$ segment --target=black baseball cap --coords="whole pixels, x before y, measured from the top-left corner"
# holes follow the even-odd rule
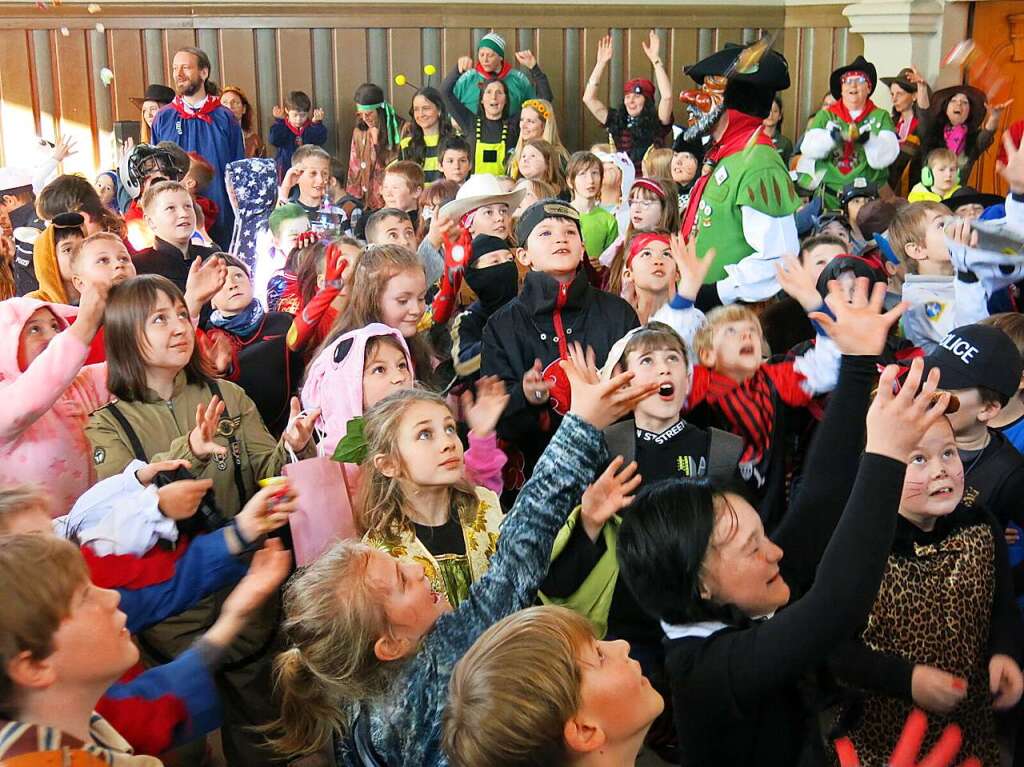
[[[544,220],[550,218],[561,218],[571,220],[580,231],[580,219],[579,212],[572,206],[557,198],[548,198],[533,203],[520,217],[516,230],[516,236],[519,247],[525,248],[528,239],[534,228]]]
[[[933,368],[939,368],[941,377],[939,383],[942,390],[955,390],[983,387],[993,390],[1008,399],[1018,392],[1024,364],[1016,346],[1005,332],[995,327],[977,324],[958,327],[946,335],[939,344],[924,360],[926,374]]]
[[[879,197],[878,185],[862,177],[858,177],[843,187],[838,197],[840,204],[844,206],[853,199],[860,197],[875,199]]]

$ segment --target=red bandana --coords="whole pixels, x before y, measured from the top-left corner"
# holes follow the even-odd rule
[[[635,256],[638,254],[652,242],[661,242],[666,245],[670,245],[670,239],[667,234],[652,232],[645,232],[635,235],[630,243],[628,256],[626,262],[626,267],[630,268]]]
[[[179,94],[171,103],[172,108],[184,119],[190,119],[197,118],[211,125],[213,120],[210,115],[221,105],[219,97],[213,96],[208,96],[202,107],[198,110],[193,110],[186,105]]]
[[[302,126],[298,127],[293,126],[286,118],[285,123],[288,128],[293,134],[297,136],[301,136],[303,131],[312,124],[310,119],[308,119],[304,122]]]
[[[865,103],[863,109],[855,120],[841,99],[829,106],[828,111],[846,123],[851,125],[859,123],[869,116],[876,107],[869,98]],[[853,142],[843,142],[843,156],[836,163],[837,169],[845,175],[852,172],[855,152],[855,148]]]
[[[727,109],[729,124],[721,139],[710,149],[705,158],[705,163],[713,163],[744,150],[756,134],[753,143],[769,146],[773,146],[771,139],[761,130],[763,119],[732,109]],[[691,191],[687,209],[681,228],[681,234],[688,239],[693,228],[703,192],[711,177],[712,173],[705,173],[698,180]]]

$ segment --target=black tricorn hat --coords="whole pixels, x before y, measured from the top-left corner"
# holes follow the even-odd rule
[[[768,49],[751,72],[730,74],[725,94],[725,107],[763,118],[770,114],[773,98],[777,92],[789,88],[791,83],[787,61],[784,56],[776,51]],[[728,42],[723,49],[684,69],[685,74],[701,85],[707,76],[725,75],[743,50],[747,47]]]
[[[829,85],[831,95],[838,100],[841,98],[841,80],[844,75],[850,72],[860,71],[866,74],[871,83],[871,88],[869,96],[873,93],[877,85],[878,80],[876,67],[859,55],[851,64],[838,68],[831,73]]]

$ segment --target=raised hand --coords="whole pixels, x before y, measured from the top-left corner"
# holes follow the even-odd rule
[[[270,539],[254,555],[248,571],[224,601],[217,620],[204,636],[204,641],[218,647],[227,647],[236,637],[249,617],[281,584],[287,578],[291,565],[291,553],[285,550],[279,539]]]
[[[691,238],[689,242],[681,235],[677,233],[671,236],[670,243],[670,251],[677,268],[678,280],[677,292],[681,296],[692,301],[696,299],[698,292],[706,277],[714,261],[716,254],[715,249],[709,249],[702,258],[698,258],[696,252],[696,238]]]
[[[287,478],[282,478],[261,489],[250,499],[236,516],[235,521],[242,535],[247,542],[256,541],[259,537],[279,528],[287,522],[290,514],[297,509],[297,494]]]
[[[889,767],[949,767],[959,751],[962,741],[962,733],[957,725],[951,724],[944,730],[938,741],[928,754],[918,761],[918,755],[927,730],[927,718],[920,710],[914,709],[909,715],[901,735],[888,761]],[[859,758],[851,741],[844,737],[834,742],[841,767],[860,767]],[[961,763],[960,767],[981,767],[981,762],[973,756]]]
[[[276,119],[283,119],[286,117],[286,113],[284,109],[279,105],[274,105],[272,109],[272,116]]]
[[[460,56],[457,62],[458,69],[460,73],[465,72],[473,68],[474,64],[473,59],[468,56]]]
[[[52,151],[51,156],[56,162],[60,163],[68,157],[77,153],[77,149],[75,145],[75,140],[73,136],[67,135],[62,137],[56,143]]]
[[[325,276],[325,285],[339,289],[343,286],[343,276],[345,271],[349,264],[348,260],[344,256],[342,249],[335,243],[332,242],[327,246],[325,254],[326,258]]]
[[[584,381],[589,384],[595,384],[599,382],[600,378],[600,372],[596,365],[596,356],[592,347],[588,346],[585,349],[579,342],[575,341],[568,345],[569,358],[573,362]]]
[[[806,312],[814,311],[822,306],[823,300],[817,289],[817,285],[812,273],[802,265],[798,257],[791,255],[784,255],[775,268],[777,279],[781,288],[789,295],[801,304]]]
[[[135,474],[137,481],[144,487],[151,484],[156,475],[162,472],[173,472],[180,468],[189,469],[191,465],[189,461],[185,459],[170,459],[168,460],[150,463],[137,470]]]
[[[323,109],[318,107],[314,109],[312,113],[311,120],[314,123],[318,123],[322,122],[325,118],[325,113]]]
[[[184,479],[171,482],[157,489],[158,499],[158,508],[164,516],[177,521],[187,519],[194,515],[203,497],[213,486],[213,479]]]
[[[189,448],[197,458],[204,459],[214,454],[222,456],[227,454],[227,447],[220,445],[214,441],[218,428],[220,418],[226,407],[219,397],[215,395],[205,407],[201,404],[197,406],[195,426],[189,435]]]
[[[597,48],[597,65],[606,65],[611,61],[613,54],[613,45],[611,35],[606,35],[599,40]]]
[[[315,423],[320,414],[320,408],[315,409],[304,416],[300,416],[301,406],[298,397],[292,397],[290,405],[290,417],[288,425],[281,438],[293,451],[298,452],[304,449],[312,436]]]
[[[534,365],[524,373],[522,384],[524,395],[528,403],[534,405],[541,405],[547,402],[550,396],[550,390],[551,386],[550,382],[546,381],[543,376],[543,367],[539,359],[535,359]]]
[[[537,61],[536,57],[531,50],[515,51],[515,58],[520,65],[527,69],[532,69],[537,65]]]
[[[1021,146],[1015,146],[1008,130],[1003,133],[1002,138],[1007,157],[1006,163],[998,170],[1009,185],[1011,192],[1015,194],[1024,194],[1024,140]]]
[[[637,472],[637,465],[635,461],[625,466],[623,456],[616,456],[596,481],[587,488],[582,497],[581,519],[585,532],[592,541],[596,541],[605,523],[613,516],[631,504],[633,499],[632,493],[640,486],[642,478]]]
[[[944,234],[948,239],[961,246],[974,248],[977,246],[978,236],[977,231],[973,230],[970,221],[961,218],[957,218],[944,226]]]
[[[628,371],[596,384],[587,382],[586,374],[578,368],[572,359],[559,361],[570,383],[571,393],[571,403],[570,412],[598,429],[603,429],[633,410],[636,404],[657,390],[659,383],[653,382],[640,386],[629,385],[635,374]]]
[[[915,703],[925,710],[940,714],[948,714],[966,697],[968,689],[967,680],[931,666],[920,664],[914,666],[912,674],[912,697]]]
[[[209,257],[203,260],[195,258],[190,266],[187,277],[185,293],[185,303],[192,317],[198,317],[203,307],[222,288],[227,277],[227,267],[224,261],[218,257]]]
[[[885,297],[886,287],[884,283],[875,283],[868,299],[869,279],[862,276],[856,280],[852,296],[849,302],[838,280],[829,281],[829,294],[824,301],[836,319],[822,312],[813,312],[808,315],[810,319],[819,323],[844,355],[876,355],[882,352],[889,330],[908,307],[904,301],[885,313],[881,313]]]
[[[996,710],[1007,710],[1016,705],[1024,691],[1024,679],[1020,668],[1014,659],[1004,654],[996,654],[991,657],[989,664],[990,691],[994,697],[993,706]]]
[[[932,369],[922,386],[923,361],[919,358],[914,360],[902,386],[898,392],[894,393],[898,372],[898,365],[887,366],[880,378],[877,393],[867,413],[867,437],[865,451],[886,456],[905,463],[908,455],[928,429],[945,414],[951,395],[947,392],[938,392],[939,369]]]
[[[470,428],[471,433],[479,437],[488,436],[494,433],[496,426],[510,399],[502,380],[496,376],[490,376],[479,379],[476,385],[476,393],[475,400],[472,393],[468,391],[464,392],[460,398],[466,421]]]
[[[207,358],[216,373],[220,376],[227,374],[230,370],[234,355],[233,354],[232,345],[226,334],[222,333],[217,333],[204,351]],[[211,338],[208,334],[207,338]]]
[[[660,61],[660,38],[655,30],[650,30],[647,41],[642,41],[641,45],[645,54],[653,65]]]
[[[303,171],[301,167],[297,166],[293,166],[286,171],[279,187],[279,199],[283,201],[287,201],[294,186],[298,183]]]
[[[77,316],[69,329],[84,344],[89,345],[102,325],[109,287],[109,284],[86,283],[81,292]]]

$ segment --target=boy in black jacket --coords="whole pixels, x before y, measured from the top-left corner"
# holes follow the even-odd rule
[[[602,364],[614,343],[639,322],[636,313],[625,300],[592,287],[580,267],[584,252],[578,212],[566,203],[553,198],[536,202],[521,215],[517,228],[517,259],[530,270],[520,294],[489,318],[483,334],[481,366],[482,376],[497,375],[503,380],[511,399],[497,426],[499,437],[516,445],[522,452],[526,477],[569,407],[569,387],[559,361],[568,358],[568,347],[572,341],[593,349],[598,365]],[[506,477],[506,489],[516,489],[525,477]]]

